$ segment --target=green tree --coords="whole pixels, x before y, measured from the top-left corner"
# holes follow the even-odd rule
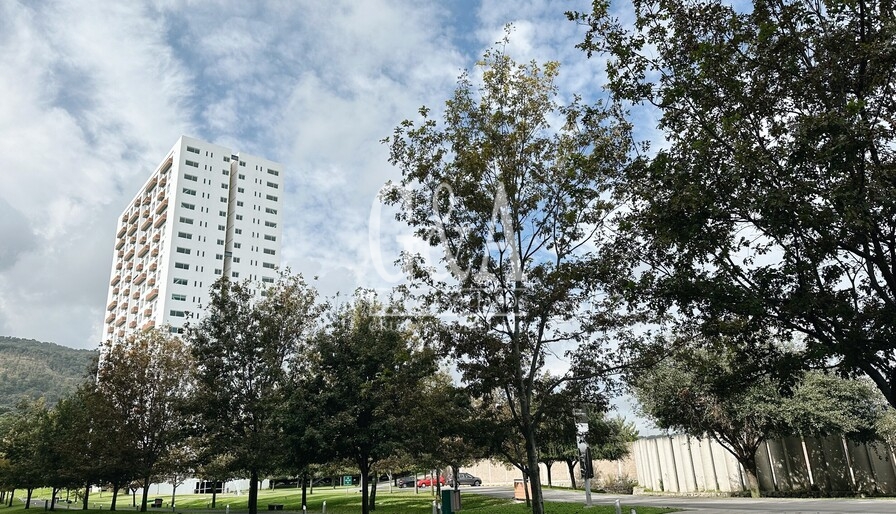
[[[45,486],[45,464],[40,453],[46,443],[42,438],[45,434],[49,412],[42,398],[34,401],[22,401],[15,412],[5,417],[3,425],[0,429],[0,450],[9,464],[8,473],[11,489],[26,489],[25,509],[30,509],[31,499],[35,488]]]
[[[136,333],[121,341],[107,341],[104,345],[97,372],[99,390],[115,410],[124,416],[124,432],[132,438],[130,442],[134,450],[133,476],[142,482],[143,493],[140,511],[146,511],[150,481],[153,476],[167,471],[161,468],[183,434],[186,427],[181,408],[188,395],[192,394],[190,381],[192,361],[189,349],[182,340],[159,329],[151,329]]]
[[[757,361],[752,354],[732,346],[718,346],[713,352],[703,348],[680,351],[655,367],[630,379],[634,392],[645,414],[654,420],[659,428],[675,430],[696,437],[710,436],[735,457],[745,469],[751,494],[757,498],[760,494],[757,472],[756,451],[763,442],[772,436],[845,434],[854,438],[867,438],[871,434],[883,407],[878,394],[868,382],[843,379],[817,371],[809,372],[792,377],[789,371],[783,375],[770,373],[766,362]]]
[[[382,303],[372,292],[358,290],[350,303],[331,307],[327,325],[314,339],[312,351],[299,378],[301,385],[293,399],[293,410],[311,413],[311,422],[304,427],[332,459],[346,459],[356,465],[361,474],[362,512],[366,514],[375,509],[375,495],[370,495],[370,478],[384,459],[398,455],[404,444],[407,428],[414,419],[415,402],[414,393],[422,388],[424,381],[436,371],[434,352],[420,340],[402,304],[395,302]]]
[[[317,294],[299,275],[290,275],[288,271],[281,274],[277,281],[265,289],[262,284],[260,298],[253,295],[254,285],[247,282],[235,283],[223,277],[214,284],[206,315],[198,325],[189,329],[189,338],[196,367],[192,407],[199,429],[206,435],[203,439],[213,446],[200,451],[207,457],[226,456],[233,472],[247,473],[250,478],[248,505],[250,514],[256,514],[259,477],[264,473],[275,471],[282,463],[280,457],[284,442],[278,410],[285,400],[288,372],[298,356],[318,315]]]
[[[576,98],[568,105],[558,105],[555,81],[560,68],[557,62],[517,64],[500,49],[491,49],[480,64],[482,81],[478,85],[464,73],[452,98],[447,101],[441,125],[422,107],[420,122],[404,121],[386,141],[390,146],[390,162],[402,171],[401,184],[387,186],[383,194],[385,203],[401,207],[398,218],[412,227],[418,237],[443,251],[444,276],[419,256],[406,256],[404,264],[414,285],[423,288],[425,302],[437,313],[451,315],[441,341],[474,394],[481,395],[497,390],[503,393],[514,423],[524,441],[534,500],[534,513],[543,513],[536,432],[545,415],[538,408],[536,385],[549,353],[590,341],[589,358],[602,354],[594,337],[597,319],[594,248],[603,244],[604,219],[613,211],[606,192],[631,150],[628,125],[620,121],[614,108],[584,105]],[[576,367],[544,390],[549,391],[568,381],[593,379],[600,364],[583,373]]]
[[[896,133],[892,121],[896,115],[896,51],[896,10],[890,0],[755,0],[748,10],[710,0],[673,1],[634,1],[634,25],[626,26],[611,15],[608,1],[594,1],[594,12],[569,14],[589,27],[581,48],[606,56],[610,90],[618,100],[654,108],[665,145],[652,156],[644,156],[628,169],[621,194],[631,199],[631,209],[624,223],[627,237],[616,246],[621,260],[630,260],[629,272],[618,273],[633,299],[661,310],[676,310],[685,318],[707,322],[726,314],[750,316],[781,331],[802,333],[809,348],[808,356],[836,362],[843,372],[862,372],[874,382],[892,406],[896,406]]]

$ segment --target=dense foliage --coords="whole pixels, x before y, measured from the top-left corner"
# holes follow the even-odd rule
[[[43,397],[48,405],[53,405],[67,395],[72,393],[83,380],[89,365],[97,356],[97,352],[86,350],[78,350],[51,343],[0,335],[0,414],[14,410],[17,404],[22,400],[32,400]]]

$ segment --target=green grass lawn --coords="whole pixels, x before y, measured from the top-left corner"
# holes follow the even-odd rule
[[[216,510],[208,509],[212,495],[179,494],[176,498],[176,507],[173,511],[170,506],[170,496],[164,497],[150,494],[149,500],[159,497],[164,498],[165,508],[147,510],[159,514],[177,513],[190,514],[223,514],[227,505],[233,514],[245,513],[247,506],[247,495],[218,494]],[[382,489],[377,491],[376,514],[431,514],[434,497],[428,490],[415,491],[394,488],[392,492]],[[356,486],[351,488],[317,488],[307,498],[307,513],[320,514],[325,501],[327,514],[356,514],[361,512],[361,496]],[[462,489],[463,513],[482,514],[525,514],[531,511],[522,503],[476,495],[468,489]],[[268,504],[283,504],[285,511],[302,513],[301,490],[291,489],[259,491],[259,512],[268,512]],[[614,506],[596,506],[586,509],[580,504],[546,502],[546,513],[551,514],[615,514]],[[90,497],[90,514],[108,513],[112,494],[107,493],[93,493]],[[22,514],[43,512],[43,507],[36,507],[26,510],[21,501],[17,500],[13,507],[0,506],[0,514]],[[121,512],[134,512],[131,495],[119,494],[116,509]],[[658,514],[670,512],[675,510],[646,507],[635,507],[637,514]],[[80,509],[80,504],[63,504],[56,507],[61,511]],[[34,498],[49,498],[50,490],[35,491]],[[630,514],[632,507],[623,505],[624,514]]]

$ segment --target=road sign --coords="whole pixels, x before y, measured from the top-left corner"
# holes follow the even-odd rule
[[[352,484],[352,477],[350,476],[343,476],[343,479],[342,484],[345,486],[351,486]]]

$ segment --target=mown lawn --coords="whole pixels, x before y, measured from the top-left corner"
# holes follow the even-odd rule
[[[176,498],[176,509],[170,509],[170,498],[150,494],[149,500],[159,497],[164,499],[165,507],[161,509],[148,509],[150,513],[165,514],[228,514],[225,508],[229,506],[229,514],[244,514],[247,508],[247,495],[218,494],[216,510],[210,509],[211,495],[178,494]],[[386,489],[377,491],[376,514],[431,514],[434,497],[428,490],[417,492],[397,489],[390,492]],[[361,496],[356,487],[348,488],[317,488],[307,498],[307,514],[320,514],[326,501],[326,514],[356,514],[361,512]],[[463,506],[462,513],[481,514],[525,514],[530,512],[523,503],[477,495],[466,488],[461,490]],[[302,513],[301,491],[294,489],[259,491],[259,512],[268,512],[268,504],[282,504],[285,512]],[[586,509],[580,504],[546,502],[546,513],[551,514],[615,514],[614,506],[596,506]],[[90,511],[80,511],[80,504],[62,504],[57,506],[57,510],[64,512],[69,510],[97,514],[108,514],[111,503],[111,493],[93,493],[90,497]],[[42,506],[25,509],[23,503],[17,499],[13,507],[0,506],[0,514],[23,514],[43,512]],[[622,511],[627,514],[635,507],[637,514],[657,514],[674,512],[673,509],[623,506]],[[125,513],[134,511],[131,495],[119,494],[116,510]],[[49,498],[49,490],[35,491],[34,498]]]

